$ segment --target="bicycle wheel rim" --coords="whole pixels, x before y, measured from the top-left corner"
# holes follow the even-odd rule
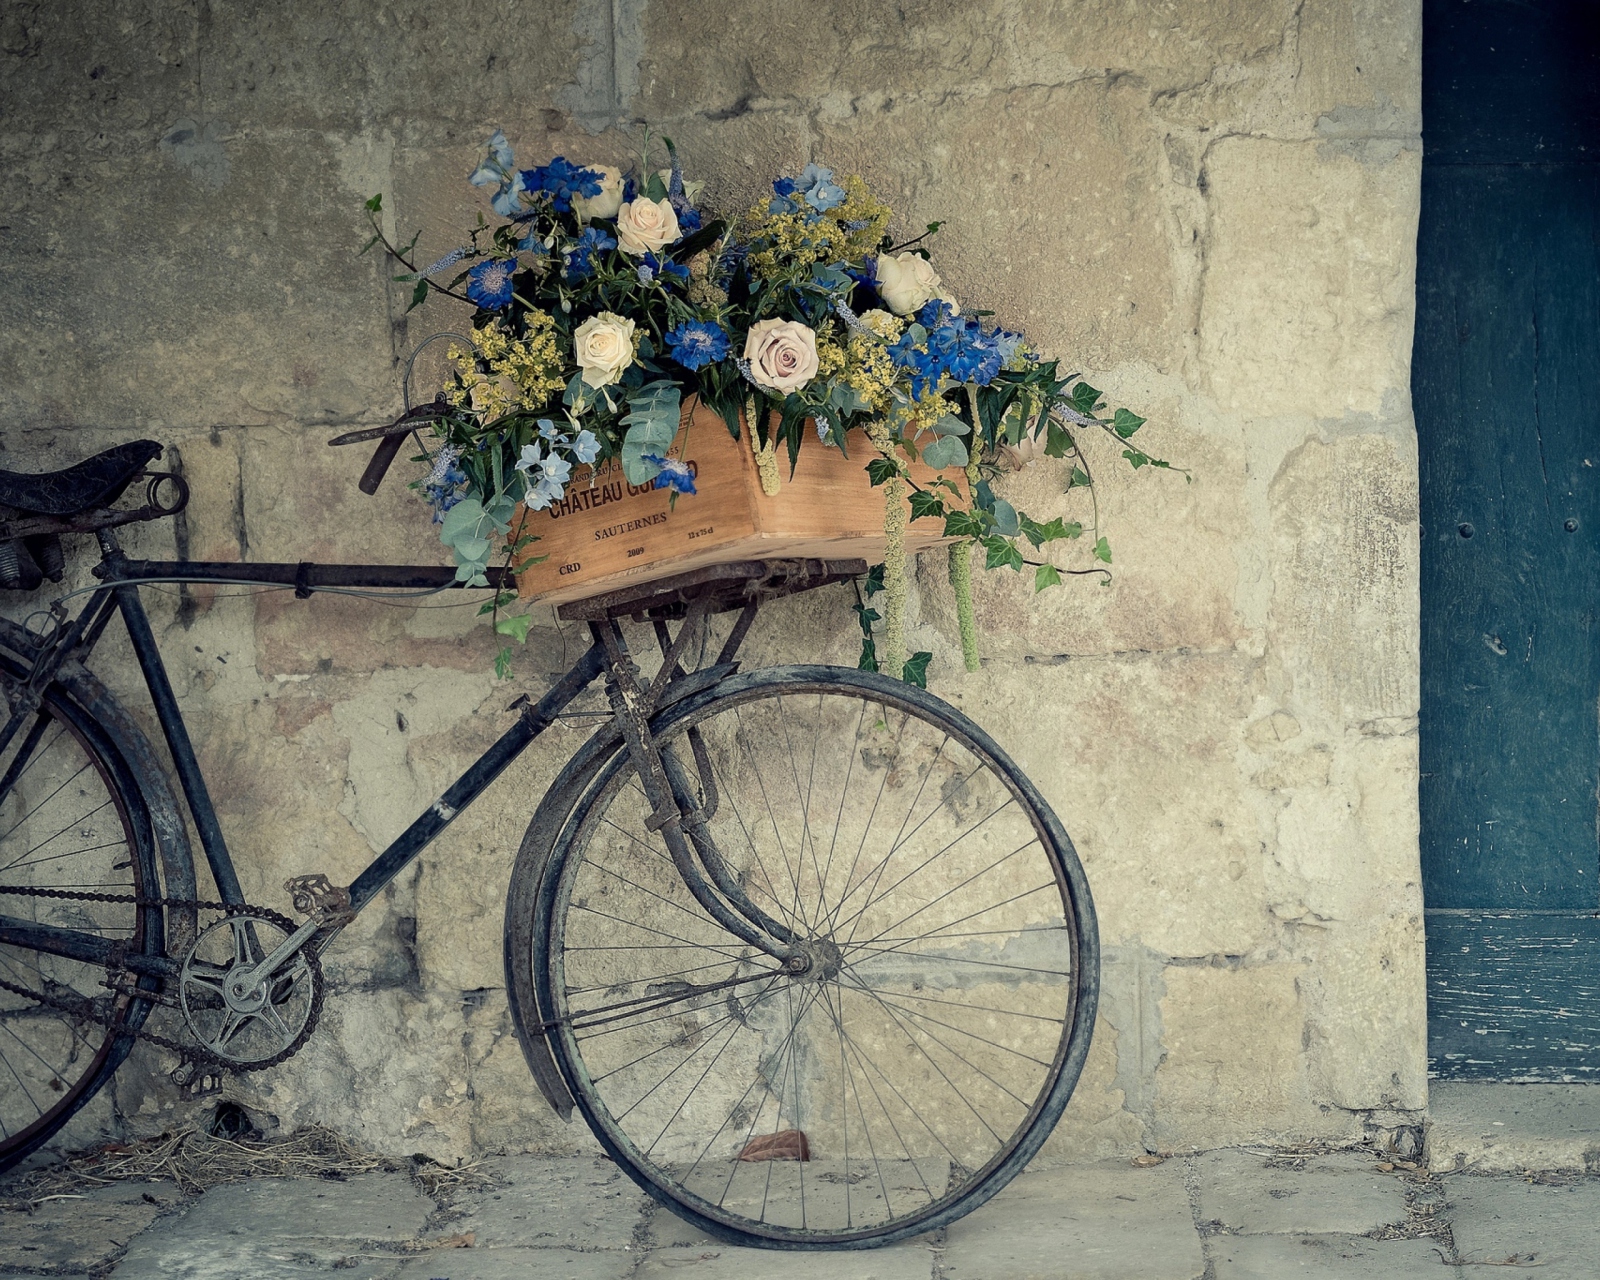
[[[32,752],[0,805],[0,883],[150,896],[154,866],[118,771],[115,751],[82,711],[52,687],[41,704],[41,713],[0,755],[2,777],[27,745],[35,725],[42,727]],[[151,1003],[99,987],[101,968],[0,943],[0,977],[37,991],[91,998],[108,1025],[34,1005],[12,992],[0,992],[0,1168],[8,1167],[49,1140],[100,1090],[132,1048],[132,1039],[120,1033],[141,1024]],[[84,906],[45,899],[5,896],[0,911],[52,923],[70,923],[142,953],[150,950],[149,912],[126,904]],[[45,800],[26,817],[17,816],[19,790],[52,770],[63,786],[39,784],[35,794]],[[68,805],[43,825],[68,833],[67,839],[13,839],[65,800]],[[19,1123],[15,1114],[35,1113]]]
[[[821,1174],[826,1159],[847,1188],[869,1174],[877,1179],[879,1207],[858,1220],[847,1197],[840,1221],[822,1224],[802,1213],[799,1224],[769,1220],[765,1199],[759,1212],[729,1210],[727,1201],[696,1193],[651,1148],[637,1123],[606,1095],[607,1069],[568,1021],[552,1031],[556,1056],[574,1096],[603,1145],[656,1198],[711,1233],[743,1243],[780,1248],[841,1248],[883,1244],[937,1227],[972,1209],[1000,1189],[1035,1153],[1057,1121],[1081,1069],[1093,1020],[1098,962],[1092,905],[1070,841],[1043,800],[992,741],[965,717],[930,695],[876,675],[832,668],[779,668],[736,679],[661,716],[654,730],[663,740],[683,744],[685,730],[727,715],[730,709],[799,696],[840,700],[863,711],[870,702],[940,735],[983,764],[1030,829],[1038,857],[1049,863],[1052,890],[1061,915],[1058,943],[1070,951],[1066,972],[1050,984],[1061,1011],[1048,1056],[1019,1095],[1026,1104],[1003,1134],[996,1134],[979,1159],[967,1164],[966,1151],[928,1154],[901,1132],[894,1177],[920,1179],[923,1204],[906,1212],[907,1194],[892,1189],[883,1176],[888,1162],[871,1149],[865,1171],[838,1138],[845,1125],[838,1121],[832,1143],[813,1128],[807,1139],[821,1146],[810,1161],[791,1161],[784,1173],[804,1204],[806,1168]],[[570,922],[579,869],[591,858],[593,814],[608,812],[633,771],[621,753],[601,768],[556,844],[544,902],[547,943],[544,963],[536,963],[546,1017],[559,1017],[575,1011],[567,991],[584,988],[583,976],[571,982]],[[852,993],[829,998],[827,1008],[842,1043],[838,1111],[855,1109],[863,1135],[873,1128],[871,1089],[859,1085],[876,1067],[854,1056],[845,1005],[861,1000]],[[898,1009],[903,1016],[880,1017],[881,1024],[910,1023],[913,1034],[897,1027],[912,1055],[937,1060],[943,1054],[916,1033],[962,1015],[934,1005],[942,1016],[935,1023],[905,1012],[910,993],[897,992],[877,1001],[882,1010]],[[880,1105],[880,1131],[893,1127],[893,1116],[913,1109],[905,1097]],[[960,1093],[934,1064],[930,1095]],[[946,1187],[933,1191],[938,1163],[947,1156],[945,1168],[959,1170]],[[927,933],[938,935],[960,914],[948,911]],[[829,874],[818,871],[817,892],[823,893]],[[879,1066],[878,1079],[892,1090],[893,1080]],[[804,1111],[795,1085],[796,1113]],[[868,818],[862,840],[874,825]],[[958,1027],[946,1037],[967,1033]]]

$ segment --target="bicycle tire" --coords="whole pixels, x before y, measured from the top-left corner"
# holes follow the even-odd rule
[[[117,735],[59,681],[47,686],[39,707],[0,755],[0,801],[0,883],[151,898],[161,897],[155,839],[140,780],[117,743]],[[90,1002],[95,1017],[77,1016],[0,989],[0,1172],[11,1167],[50,1140],[105,1086],[126,1059],[154,1002],[131,994],[108,992],[100,983],[104,968],[48,955],[17,944],[0,944],[0,979],[62,999]],[[162,954],[166,924],[160,908],[6,895],[0,911],[15,918],[75,927],[124,942],[129,950],[151,956]],[[0,650],[0,665],[12,679],[26,676],[29,664]]]
[[[728,936],[693,899],[644,820],[649,813],[625,750],[592,752],[581,778],[563,777],[564,823],[532,823],[508,898],[508,919],[533,911],[530,946],[507,950],[513,1002],[532,985],[538,1008],[518,1010],[519,1025],[544,1028],[561,1078],[604,1149],[652,1197],[708,1234],[742,1245],[784,1249],[871,1248],[935,1229],[973,1210],[1001,1189],[1037,1152],[1062,1114],[1087,1055],[1098,991],[1098,945],[1091,895],[1070,839],[1047,803],[992,739],[957,710],[926,692],[870,672],[802,665],[735,676],[656,715],[651,734],[700,776],[698,802],[718,793],[710,825],[751,903],[810,937],[812,976],[774,976],[775,962]],[[838,843],[857,768],[876,790],[849,864]],[[980,1124],[962,1126],[919,1113],[912,1096],[965,1104]],[[861,854],[891,828],[876,817],[889,793],[897,805],[912,797],[886,854]],[[921,861],[887,870],[899,850],[956,831],[956,838]],[[786,764],[794,802],[780,819],[763,779],[780,782]],[[890,931],[928,910],[938,919],[909,942]],[[689,964],[649,971],[639,965],[653,953],[687,952]],[[977,1003],[986,986],[1010,989],[1024,1008]],[[774,839],[752,834],[739,805],[770,819]],[[712,772],[709,786],[690,749],[688,729],[696,729]],[[826,805],[817,786],[819,757],[840,787]],[[832,810],[837,814],[826,854],[811,828]],[[1007,1073],[990,1073],[949,1042],[970,1052],[1004,1059]],[[1028,839],[990,865],[982,860],[1014,835]],[[640,1000],[638,1014],[593,1009]],[[773,1146],[802,1159],[754,1159]],[[782,851],[784,830],[793,829],[795,861]],[[785,701],[812,721],[790,726]],[[790,728],[807,732],[797,760]],[[939,800],[921,801],[937,773]],[[838,1049],[838,1070],[815,1045]],[[995,1078],[1019,1069],[1028,1081]]]

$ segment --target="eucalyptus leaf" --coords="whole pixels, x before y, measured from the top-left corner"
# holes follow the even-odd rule
[[[965,466],[968,461],[967,448],[957,435],[941,435],[930,443],[922,452],[922,461],[933,470],[941,470],[948,467]]]
[[[626,477],[631,484],[642,484],[654,478],[660,468],[644,460],[644,453],[665,456],[677,433],[681,414],[681,391],[675,383],[656,381],[639,388],[628,399],[628,412],[620,419],[626,430],[620,452],[620,460]]]
[[[1003,499],[995,498],[993,509],[996,533],[1009,538],[1016,535],[1020,530],[1019,518],[1016,509],[1008,502]]]

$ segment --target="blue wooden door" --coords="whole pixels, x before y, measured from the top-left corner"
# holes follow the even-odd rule
[[[1429,979],[1431,1069],[1440,1077],[1600,1081],[1600,406],[1600,6],[1589,0],[1425,0],[1423,69],[1424,155],[1413,378],[1422,488],[1422,633],[1421,798]]]

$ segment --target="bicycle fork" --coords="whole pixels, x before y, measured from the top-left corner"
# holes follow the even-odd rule
[[[662,668],[648,688],[643,688],[620,628],[614,620],[590,623],[596,642],[604,646],[609,661],[605,689],[651,811],[645,828],[659,833],[685,886],[712,918],[739,939],[782,962],[784,973],[797,976],[811,969],[812,960],[796,933],[760,909],[749,897],[719,851],[709,826],[719,800],[710,756],[696,728],[686,730],[696,768],[693,775],[673,751],[654,740],[648,720],[668,682],[682,675],[679,659],[706,621],[706,609],[699,604],[691,606],[675,641],[668,647],[664,623],[657,626],[663,649]],[[748,624],[735,632],[741,637]]]

